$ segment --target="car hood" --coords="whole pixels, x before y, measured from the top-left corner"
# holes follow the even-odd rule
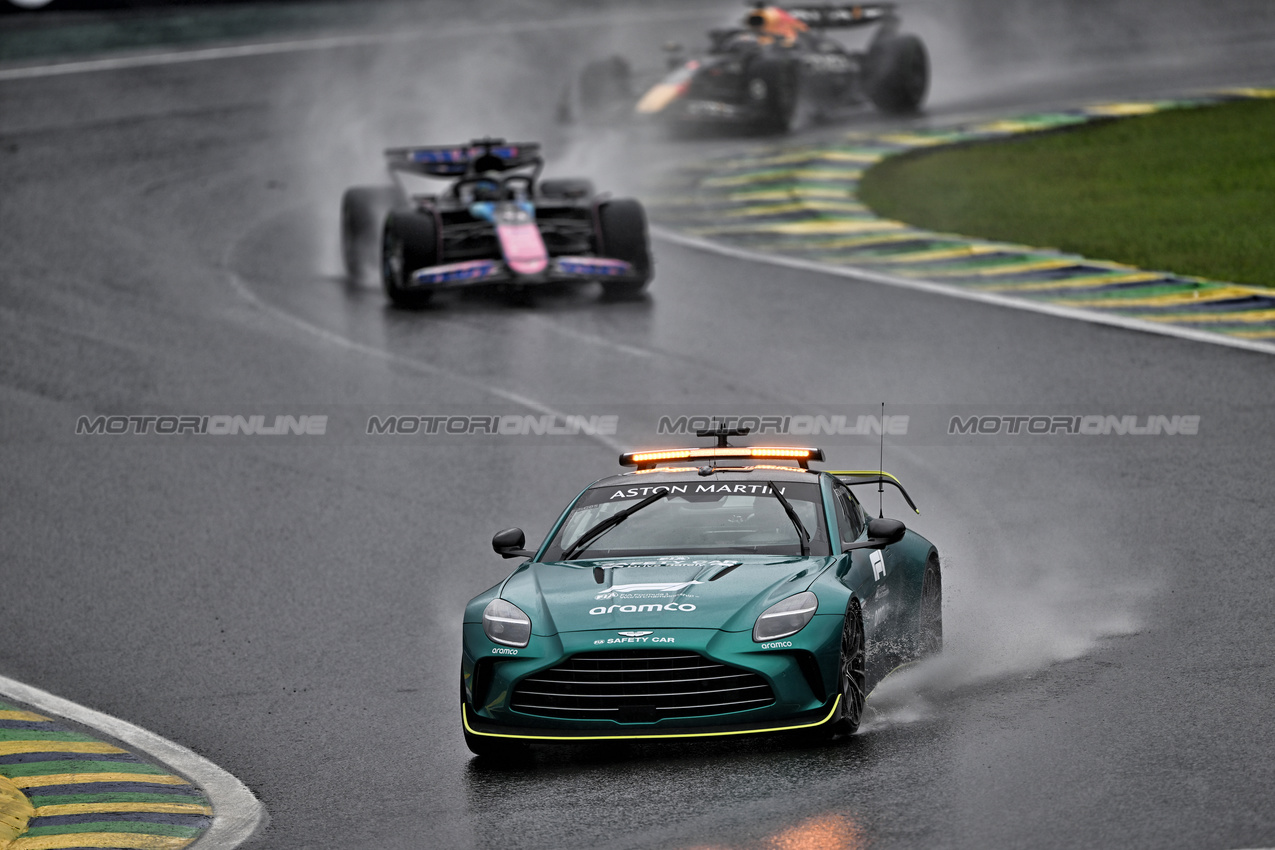
[[[741,556],[670,556],[524,564],[506,583],[500,595],[523,609],[531,618],[535,635],[591,630],[633,628],[709,628],[730,631],[750,631],[758,615],[773,603],[806,589],[833,558],[745,555]]]

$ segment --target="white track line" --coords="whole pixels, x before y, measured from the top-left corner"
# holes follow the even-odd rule
[[[937,283],[900,277],[857,267],[831,265],[803,259],[771,255],[723,245],[702,238],[683,235],[661,226],[651,226],[651,231],[656,237],[688,247],[748,261],[851,278],[871,283],[914,290],[993,305],[1093,323],[1269,354],[1275,354],[1275,343],[1234,338],[1211,332],[1171,326],[1134,318],[1097,313],[1081,309],[1027,301],[993,293],[971,291]]]
[[[197,785],[208,797],[213,811],[213,822],[196,841],[197,846],[233,848],[247,840],[269,821],[264,807],[246,786],[231,774],[191,750],[126,721],[86,707],[0,675],[0,694],[40,711],[66,719],[100,732],[153,759]]]
[[[56,63],[47,65],[0,69],[0,81],[17,80],[120,70],[125,69],[247,57],[383,44],[424,37],[414,33],[337,37],[252,44],[124,56]]]
[[[698,20],[705,18],[705,12],[680,10],[661,13],[575,17],[571,19],[483,24],[401,30],[393,32],[343,36],[332,36],[153,53],[136,54],[22,67],[0,69],[0,81],[16,80],[240,58],[383,45],[416,41],[447,40],[476,35],[490,35],[585,28],[605,24],[618,25],[656,21]]]
[[[504,400],[540,413],[565,418],[567,414],[534,399],[440,366],[361,343],[306,321],[295,315],[268,303],[255,294],[244,279],[230,269],[226,264],[225,275],[235,293],[257,309],[279,320],[318,338],[325,343],[356,353],[450,380],[479,390]],[[579,434],[581,438],[593,440],[618,453],[627,451],[621,444],[603,435],[591,434]]]

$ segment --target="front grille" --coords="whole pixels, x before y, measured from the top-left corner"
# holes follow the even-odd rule
[[[755,673],[715,662],[695,653],[653,650],[625,650],[576,654],[556,667],[534,674],[516,683],[511,700],[512,709],[539,716],[580,719],[610,719],[622,722],[652,722],[663,719],[727,713],[762,707],[775,701],[769,684]]]

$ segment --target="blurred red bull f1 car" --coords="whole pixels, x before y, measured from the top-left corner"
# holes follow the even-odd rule
[[[341,215],[341,245],[347,273],[355,280],[378,264],[386,294],[398,306],[420,306],[438,292],[481,285],[522,288],[548,283],[599,281],[608,296],[631,297],[643,292],[653,275],[645,213],[639,202],[595,193],[591,180],[576,178],[539,180],[543,165],[539,145],[486,138],[457,146],[393,148],[384,152],[394,185],[354,187],[343,194]],[[403,175],[451,180],[442,194],[411,194]]]
[[[667,70],[653,85],[643,86],[625,58],[616,56],[590,63],[567,89],[559,109],[562,120],[609,121],[630,112],[636,117],[660,118],[674,125],[730,125],[783,133],[804,117],[823,119],[869,102],[882,112],[900,114],[918,111],[929,85],[929,58],[923,43],[916,35],[903,33],[894,3],[872,3],[846,6],[754,6],[739,26],[710,30],[708,50],[689,57],[678,44],[667,45]],[[829,35],[831,30],[871,30],[865,48],[851,49]]]

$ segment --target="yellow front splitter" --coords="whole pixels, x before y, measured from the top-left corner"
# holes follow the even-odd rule
[[[462,702],[462,720],[465,730],[471,734],[487,737],[537,741],[576,742],[615,740],[702,738],[750,735],[794,731],[817,727],[831,722],[835,716],[840,703],[840,695],[838,695],[827,715],[814,721],[773,727],[695,732],[594,735],[570,734],[566,735],[486,732],[475,729],[468,720],[468,705]]]

